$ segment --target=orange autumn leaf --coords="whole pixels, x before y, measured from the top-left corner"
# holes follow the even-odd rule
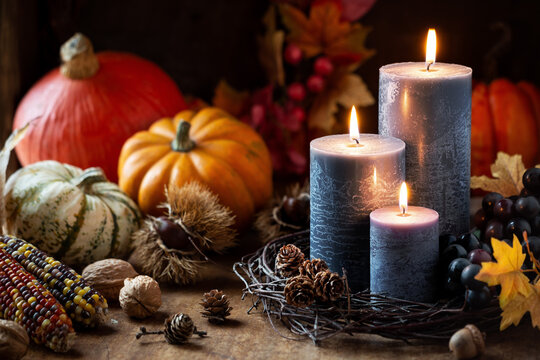
[[[215,90],[214,96],[212,101],[214,106],[218,107],[226,111],[233,116],[238,117],[244,112],[248,105],[249,99],[249,93],[246,91],[238,91],[228,84],[225,80],[221,80],[216,87]]]
[[[283,22],[289,31],[287,40],[295,44],[300,47],[306,57],[310,58],[319,54],[323,53],[337,61],[344,61],[351,63],[362,61],[373,54],[374,50],[369,50],[364,47],[364,43],[369,30],[358,23],[351,23],[341,20],[341,8],[334,2],[327,1],[313,4],[310,9],[309,18],[299,9],[287,4],[280,5],[279,9]]]
[[[498,152],[496,161],[491,166],[492,179],[484,175],[480,176],[472,176],[470,185],[471,189],[480,189],[491,192],[497,192],[506,197],[517,194],[523,189],[522,178],[523,174],[526,170],[521,155],[510,155],[503,152]]]
[[[482,262],[482,268],[475,278],[480,281],[486,282],[490,286],[501,285],[501,293],[499,297],[500,308],[504,310],[507,304],[520,294],[527,298],[533,291],[528,279],[521,270],[523,264],[526,256],[522,251],[522,247],[516,235],[514,235],[512,248],[505,242],[492,238],[493,255],[497,262]]]
[[[540,329],[540,281],[537,281],[535,285],[529,284],[532,293],[528,296],[518,295],[511,300],[504,308],[501,317],[502,317],[500,327],[501,331],[505,329],[512,324],[517,326],[526,312],[529,312],[531,317],[532,326]]]

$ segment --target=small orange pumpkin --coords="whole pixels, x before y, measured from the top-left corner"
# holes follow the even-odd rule
[[[503,151],[510,154],[521,154],[526,168],[538,163],[540,132],[540,91],[533,84],[525,82],[513,83],[505,79],[496,79],[488,85],[479,82],[474,86],[472,96],[472,107],[471,120],[472,124],[471,139],[471,175],[491,175],[490,166],[495,160],[497,151]]]
[[[197,181],[208,186],[212,191],[218,195],[222,204],[230,208],[236,216],[237,226],[241,228],[245,227],[256,210],[265,204],[272,194],[272,168],[269,152],[262,138],[250,127],[217,108],[205,108],[198,112],[188,110],[180,112],[173,118],[164,118],[157,121],[146,131],[138,132],[126,141],[121,152],[118,165],[119,185],[130,197],[138,202],[142,211],[154,215],[160,215],[164,211],[157,206],[165,200],[164,189],[168,186],[181,186],[192,181]]]

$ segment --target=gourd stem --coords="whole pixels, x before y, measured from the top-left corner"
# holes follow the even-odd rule
[[[80,33],[77,33],[61,46],[60,53],[62,64],[59,71],[65,76],[71,79],[83,79],[91,77],[99,70],[99,61],[94,53],[92,43],[87,37]]]
[[[97,167],[92,167],[94,168],[89,168],[85,170],[82,174],[72,179],[70,182],[77,187],[82,188],[90,186],[95,183],[102,182],[107,182],[107,178],[104,174],[102,169]]]
[[[195,146],[195,142],[189,138],[189,133],[191,124],[185,120],[181,120],[178,126],[176,136],[174,140],[172,141],[171,146],[174,151],[183,152],[188,152],[192,150]]]

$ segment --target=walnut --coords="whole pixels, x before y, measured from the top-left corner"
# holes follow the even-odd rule
[[[132,278],[137,276],[138,274],[134,269],[131,264],[126,261],[118,259],[105,259],[93,263],[85,267],[82,273],[83,278],[97,291],[103,295],[107,300],[117,302],[118,300],[120,290],[124,285],[124,280],[127,278]]]
[[[26,354],[29,343],[29,338],[27,333],[22,326],[13,321],[0,319],[0,352],[3,360],[19,360]]]
[[[126,314],[129,316],[142,319],[152,315],[158,310],[161,305],[161,292],[158,283],[150,277],[145,275],[140,275],[133,278],[124,279],[124,287],[120,290],[119,299],[120,305]]]

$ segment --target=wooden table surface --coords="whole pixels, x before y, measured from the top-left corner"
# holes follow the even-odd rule
[[[402,342],[369,335],[340,335],[322,342],[318,347],[307,339],[297,341],[284,339],[273,330],[265,315],[256,309],[250,316],[246,312],[252,303],[248,299],[241,301],[242,283],[232,271],[232,264],[238,256],[227,255],[218,260],[218,264],[211,266],[207,279],[196,285],[185,287],[162,286],[162,306],[158,313],[146,320],[131,319],[116,305],[111,305],[109,322],[100,328],[79,332],[73,348],[65,354],[57,354],[37,345],[32,345],[24,359],[181,359],[285,359],[289,360],[308,359],[405,359],[454,359],[448,350],[447,343],[416,344],[408,345]],[[483,359],[540,359],[540,331],[531,327],[530,320],[527,316],[518,328],[513,327],[501,333],[488,334],[485,352]],[[184,312],[191,316],[198,329],[209,332],[206,338],[193,337],[188,344],[180,345],[168,345],[162,335],[146,336],[137,341],[135,335],[141,325],[150,330],[161,330],[166,317],[177,312]],[[228,321],[220,326],[211,324],[199,314],[201,294],[215,288],[222,289],[231,299],[232,313]],[[240,247],[246,251],[255,249],[254,243]],[[283,334],[291,336],[287,329],[281,328]],[[236,254],[243,252],[236,248]]]

